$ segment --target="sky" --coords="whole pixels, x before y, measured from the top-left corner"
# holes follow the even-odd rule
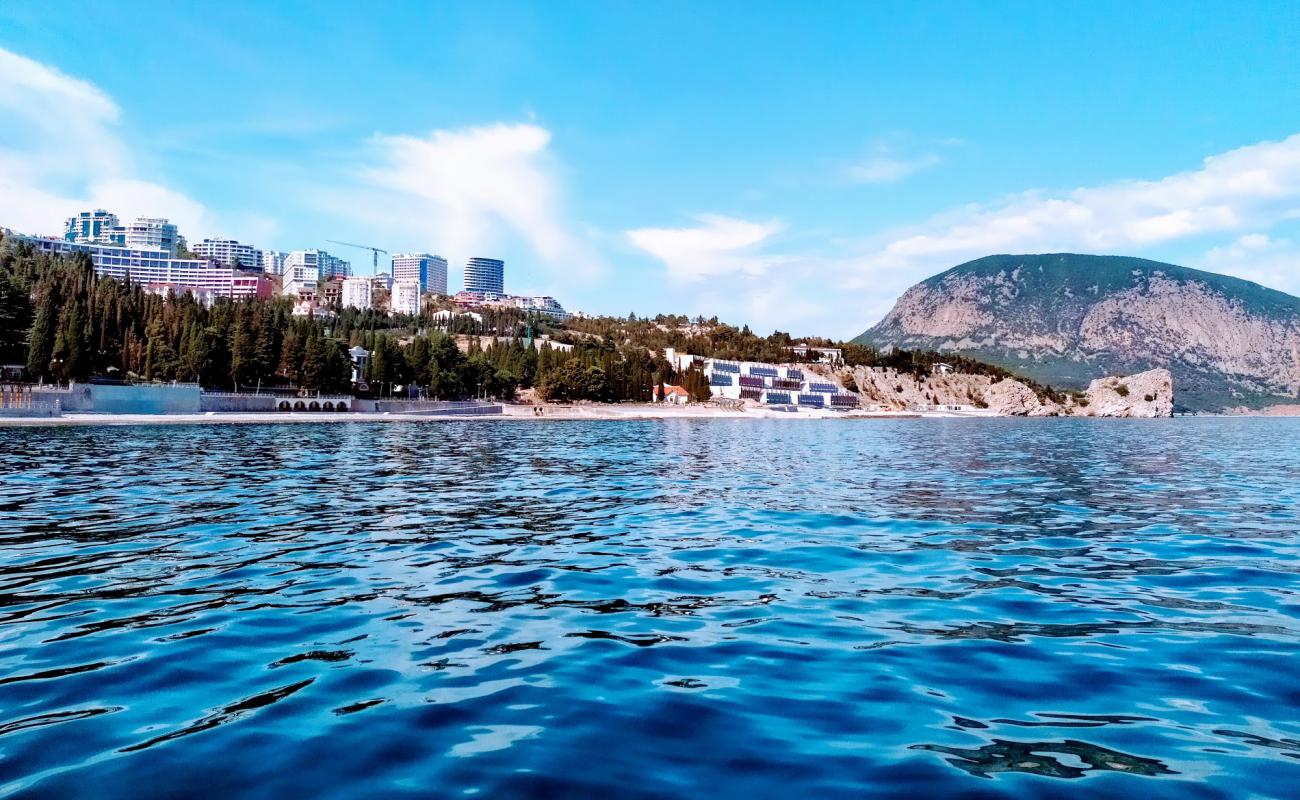
[[[1300,294],[1300,3],[784,2],[347,2],[78,2],[13,0],[0,4],[0,226],[31,233],[58,233],[66,216],[86,208],[173,219],[191,241],[222,235],[268,249],[327,248],[368,273],[370,254],[328,243],[330,239],[448,257],[455,292],[467,257],[504,258],[507,292],[552,294],[571,310],[622,315],[689,314],[801,335],[852,337],[880,319],[907,286],[972,258],[994,253],[1079,252],[1134,255],[1217,271]]]

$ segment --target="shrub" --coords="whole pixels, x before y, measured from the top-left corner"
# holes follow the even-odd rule
[[[1153,402],[1157,399],[1155,394],[1147,394],[1143,397],[1145,402]]]
[[[1127,385],[1119,384],[1115,390],[1117,394],[1121,397],[1126,397],[1129,395],[1130,391]]]

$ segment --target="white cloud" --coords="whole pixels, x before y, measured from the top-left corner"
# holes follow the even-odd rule
[[[848,175],[851,180],[858,183],[893,183],[916,173],[937,166],[942,160],[937,154],[928,153],[913,157],[903,157],[887,152],[878,152],[861,162],[848,167]]]
[[[754,222],[717,215],[699,215],[694,218],[701,225],[684,228],[646,228],[627,231],[631,243],[662,261],[672,277],[681,280],[695,280],[706,277],[733,274],[754,276],[764,274],[781,259],[760,253],[758,247],[785,228],[780,221]]]
[[[602,271],[601,261],[583,237],[574,233],[562,213],[563,201],[557,167],[549,151],[550,132],[535,124],[497,124],[453,130],[436,130],[427,136],[379,135],[373,138],[372,165],[360,173],[371,222],[433,245],[456,261],[475,255],[493,255],[505,234],[519,236],[545,265],[564,270],[565,274],[589,277]],[[331,203],[355,217],[356,198],[338,197]]]
[[[191,238],[210,224],[210,215],[200,204],[177,192],[134,175],[130,155],[116,128],[121,114],[113,100],[94,85],[0,47],[0,157],[0,225],[30,233],[57,233],[65,217],[82,208],[105,207],[125,218],[138,215],[168,216]]]

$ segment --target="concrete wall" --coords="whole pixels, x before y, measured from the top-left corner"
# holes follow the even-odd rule
[[[373,402],[374,410],[383,413],[460,414],[501,414],[501,406],[480,401],[445,401],[423,400],[378,400]],[[359,404],[367,401],[358,401]],[[364,410],[358,406],[358,410]]]
[[[201,392],[197,385],[93,385],[89,386],[92,409],[95,413],[150,414],[174,414],[199,413]]]
[[[203,392],[200,398],[200,409],[204,412],[271,412],[276,410],[278,397],[270,395],[259,395]]]

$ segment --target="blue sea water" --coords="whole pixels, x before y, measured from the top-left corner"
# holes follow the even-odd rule
[[[522,422],[0,429],[0,795],[43,797],[819,797],[1297,797],[1300,782],[1300,419],[1001,420]]]

